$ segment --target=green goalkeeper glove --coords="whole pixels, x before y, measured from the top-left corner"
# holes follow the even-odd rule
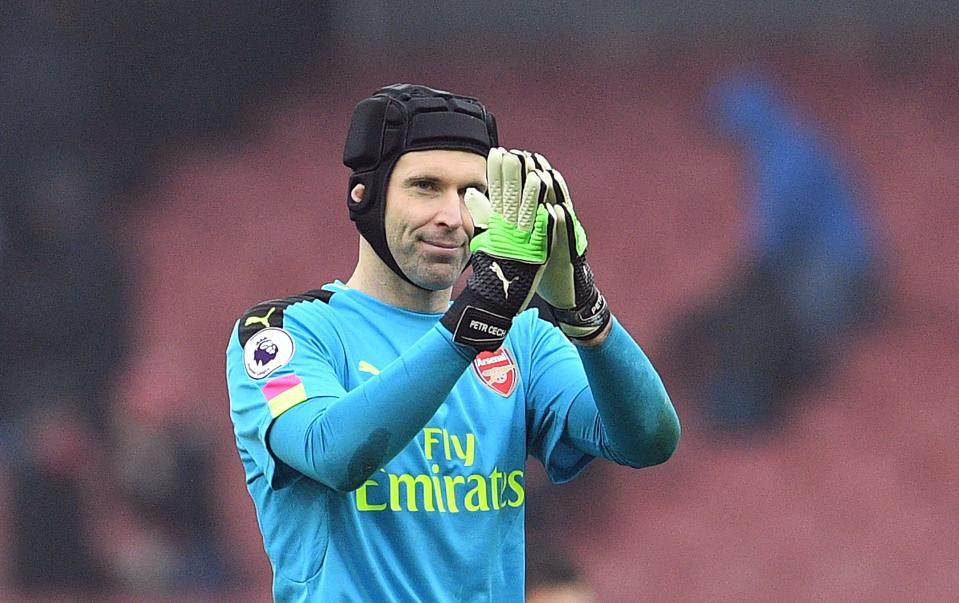
[[[585,341],[601,333],[609,322],[611,316],[606,300],[596,286],[592,270],[586,260],[587,240],[586,233],[575,213],[567,185],[563,177],[542,155],[519,151],[513,153],[524,158],[525,168],[545,173],[543,179],[548,189],[546,199],[556,220],[556,239],[553,246],[550,260],[539,283],[538,294],[553,307],[553,313],[561,330],[570,338]]]
[[[492,148],[487,159],[488,198],[472,187],[465,193],[465,203],[482,231],[471,240],[473,272],[463,290],[440,321],[452,333],[455,342],[471,346],[479,350],[495,350],[501,346],[514,317],[526,308],[536,289],[549,257],[555,222],[555,218],[544,202],[548,187],[543,184],[544,173],[536,170],[527,171],[520,158],[501,148]]]

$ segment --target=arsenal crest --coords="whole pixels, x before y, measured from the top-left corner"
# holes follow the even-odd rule
[[[486,351],[480,352],[474,360],[472,365],[476,374],[483,383],[501,396],[506,397],[511,395],[518,380],[518,374],[516,366],[511,356],[506,348],[500,348],[493,352]]]

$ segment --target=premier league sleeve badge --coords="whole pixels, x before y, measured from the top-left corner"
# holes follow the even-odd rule
[[[291,360],[294,353],[294,343],[292,338],[284,329],[273,327],[258,330],[253,336],[249,338],[244,347],[244,364],[248,375],[253,379],[259,380],[268,376]]]

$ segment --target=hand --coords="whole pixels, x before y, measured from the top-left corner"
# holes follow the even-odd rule
[[[465,196],[466,205],[475,217],[474,208],[489,209],[488,218],[474,217],[474,224],[483,221],[480,233],[474,236],[471,242],[473,272],[464,289],[440,321],[454,336],[454,341],[482,350],[495,350],[501,345],[514,317],[525,309],[534,293],[549,258],[551,241],[554,233],[555,218],[545,202],[548,188],[544,183],[545,173],[537,170],[527,171],[520,157],[500,148],[492,148],[487,158],[488,199],[476,189],[468,189]]]
[[[565,179],[542,155],[519,151],[512,151],[518,156],[523,156],[526,168],[544,173],[547,189],[546,201],[556,220],[556,237],[548,264],[540,281],[537,293],[554,308],[554,316],[562,331],[570,338],[585,342],[603,333],[610,320],[610,312],[605,299],[596,286],[591,268],[586,260],[587,240],[586,233],[576,215]]]

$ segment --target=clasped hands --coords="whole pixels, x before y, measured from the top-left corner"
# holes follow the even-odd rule
[[[512,311],[518,313],[524,310],[535,291],[551,306],[560,328],[571,339],[587,342],[604,332],[611,318],[605,299],[596,287],[591,269],[586,261],[587,239],[585,231],[575,212],[565,179],[542,155],[523,151],[492,148],[487,159],[488,191],[486,195],[472,187],[465,192],[465,202],[473,220],[476,233],[470,244],[474,257],[473,270],[489,270],[498,278],[507,299],[514,283],[504,276],[512,272],[504,267],[516,261],[524,265],[526,276],[513,290]]]

